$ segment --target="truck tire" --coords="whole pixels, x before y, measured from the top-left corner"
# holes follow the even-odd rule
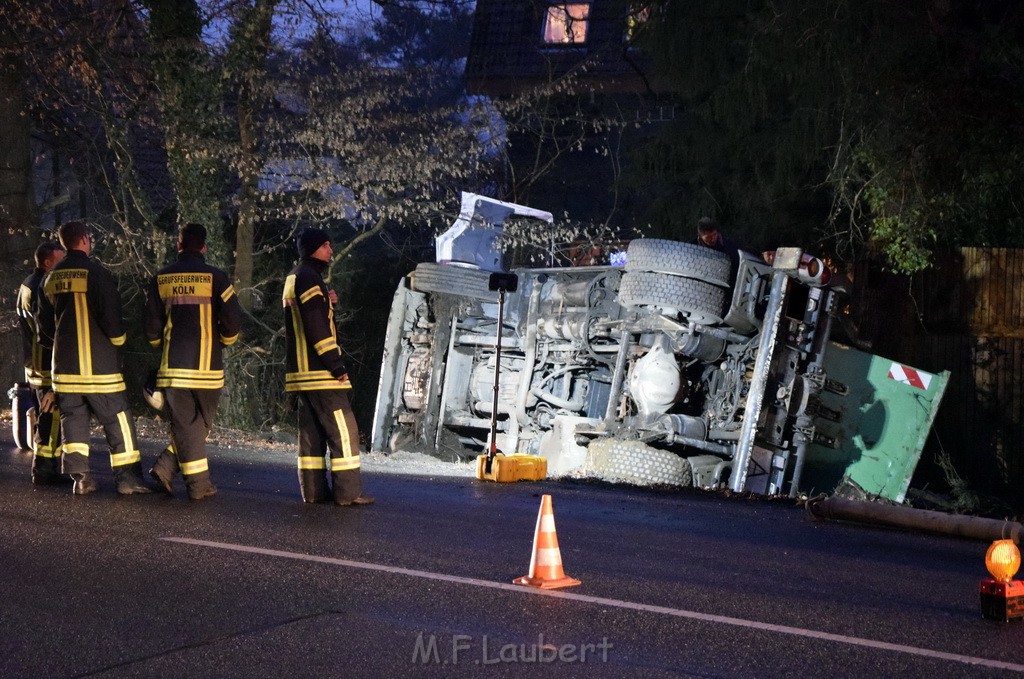
[[[657,306],[674,308],[686,313],[695,322],[708,325],[722,322],[726,293],[725,289],[709,283],[679,276],[647,272],[632,271],[623,274],[618,293],[620,303],[624,306]]]
[[[731,269],[731,260],[726,254],[701,245],[661,239],[637,239],[630,242],[627,252],[626,271],[652,272],[678,275],[726,287],[730,287]]]
[[[670,452],[653,448],[639,441],[625,441],[612,439],[594,440],[587,449],[587,465],[589,474],[608,481],[626,482],[637,485],[657,485],[688,486],[692,485],[692,471],[688,460]]]
[[[451,265],[427,262],[418,264],[415,270],[410,275],[410,289],[420,292],[453,294],[490,302],[497,302],[497,292],[489,290],[490,272]]]

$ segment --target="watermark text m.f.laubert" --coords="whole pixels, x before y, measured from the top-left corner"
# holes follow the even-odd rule
[[[487,665],[507,663],[569,663],[608,662],[609,651],[614,647],[605,636],[597,643],[566,643],[555,645],[545,641],[543,633],[539,634],[535,643],[499,643],[485,635],[478,638],[468,635],[456,634],[451,636],[450,643],[437,635],[420,632],[415,641],[411,662],[415,664],[456,665],[460,663],[467,664]]]

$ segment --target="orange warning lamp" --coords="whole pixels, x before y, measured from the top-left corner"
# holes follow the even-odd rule
[[[992,577],[981,581],[979,591],[982,614],[985,618],[1005,622],[1024,619],[1024,581],[1013,579],[1021,564],[1021,553],[1013,540],[1004,539],[993,542],[986,553],[985,564]]]
[[[985,557],[986,568],[995,580],[1003,582],[1010,582],[1021,566],[1021,553],[1012,539],[995,540],[989,548]]]

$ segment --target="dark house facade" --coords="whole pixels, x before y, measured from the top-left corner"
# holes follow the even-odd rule
[[[674,117],[675,108],[659,91],[645,55],[633,44],[648,15],[647,4],[625,0],[592,0],[588,2],[557,2],[553,0],[478,0],[465,74],[469,93],[498,99],[528,92],[569,76],[573,85],[543,102],[538,118],[546,121],[533,127],[530,117],[509,124],[507,178],[497,197],[534,206],[580,222],[605,225],[607,239],[632,238],[645,219],[643,206],[649,203],[649,188],[624,181],[624,172],[633,149]],[[612,124],[594,126],[587,122],[599,120]]]
[[[647,11],[642,4],[625,0],[594,0],[587,2],[554,2],[550,0],[477,0],[470,49],[466,66],[467,85],[471,93],[495,96],[508,95],[574,72],[579,74],[580,80],[600,87],[603,92],[646,92],[652,87],[642,56],[631,44],[638,28],[646,18]]]

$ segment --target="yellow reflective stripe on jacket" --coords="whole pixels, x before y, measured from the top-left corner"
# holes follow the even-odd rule
[[[296,300],[295,285],[296,278],[295,274],[291,274],[286,276],[282,294],[282,303],[286,306],[294,304]]]
[[[125,390],[124,383],[113,385],[101,385],[92,387],[75,384],[62,384],[55,382],[52,386],[54,393],[61,393],[88,394],[108,394],[120,392]]]
[[[304,292],[299,298],[299,303],[305,303],[318,295],[323,296],[322,290],[318,287],[312,287]]]
[[[352,389],[351,383],[347,380],[343,382],[333,379],[328,381],[293,383],[292,384],[286,383],[285,388],[286,393],[305,391],[313,391],[337,389]]]
[[[205,303],[198,305],[200,333],[199,340],[199,370],[210,371],[212,360],[213,327],[212,310],[212,306]]]
[[[298,371],[306,371],[309,365],[304,331],[295,291],[296,277],[294,273],[286,276],[282,297],[283,304],[290,313],[290,319],[295,338],[296,358]]]
[[[126,339],[126,334],[123,334],[118,337],[114,338],[110,338],[111,343],[115,346],[121,347],[125,343]]]
[[[308,370],[309,365],[306,340],[300,312],[297,306],[291,306],[291,319],[295,336],[297,368],[301,372]]]
[[[53,390],[58,393],[69,393],[98,394],[113,393],[125,390],[125,384],[120,373],[110,375],[77,375],[55,374],[52,377]]]
[[[231,346],[239,339],[239,333],[231,336],[220,335],[220,342],[225,346]]]
[[[216,379],[198,379],[174,378],[162,379],[158,378],[156,385],[161,388],[165,388],[169,387],[173,388],[194,389],[223,389],[225,382],[224,378]]]
[[[325,370],[319,371],[286,373],[285,385],[286,392],[310,390],[339,389],[351,389],[351,384],[347,376],[344,381],[340,381]]]
[[[308,456],[300,456],[297,458],[298,462],[298,470],[321,470],[326,469],[325,460],[323,456],[314,457]]]
[[[74,374],[54,373],[53,377],[55,381],[66,383],[100,384],[105,385],[119,383],[123,384],[123,375],[120,373],[115,373],[99,375],[80,375]]]
[[[232,297],[236,294],[233,285],[229,284],[227,288],[222,292],[221,296],[222,302],[227,302]]]
[[[33,370],[26,369],[26,379],[32,387],[48,387],[52,385],[52,371],[48,370]]]
[[[208,458],[204,458],[202,459],[189,462],[179,462],[180,469],[183,475],[192,475],[202,473],[208,471]]]
[[[171,346],[171,342],[173,323],[170,314],[167,314],[162,337],[163,348],[161,354],[161,359],[160,368],[165,368],[169,363],[169,354]]]
[[[73,292],[73,296],[75,307],[75,316],[78,344],[79,375],[92,375],[91,337],[89,325],[90,321],[87,296],[85,292]]]
[[[336,341],[333,337],[328,337],[315,344],[313,349],[319,354],[323,354],[328,351],[339,349],[339,347]]]
[[[19,287],[17,305],[25,317],[31,317],[32,313],[32,290],[27,286],[22,283]]]

